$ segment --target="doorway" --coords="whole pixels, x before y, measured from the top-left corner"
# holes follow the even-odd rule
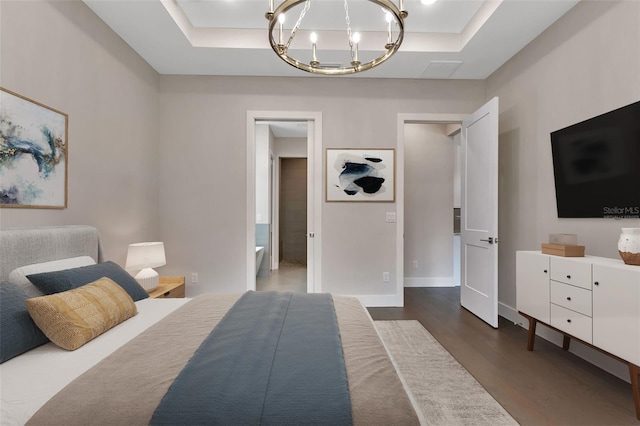
[[[405,163],[407,155],[406,150],[406,124],[436,124],[444,126],[458,126],[465,118],[467,114],[410,114],[400,113],[397,119],[397,155],[396,162],[398,173],[396,177],[397,203],[396,252],[397,252],[396,267],[397,273],[396,306],[404,306],[404,286],[423,286],[422,282],[411,283],[412,280],[405,280],[405,272],[406,268],[413,268],[413,259],[409,258],[405,260],[405,202],[406,194]],[[451,229],[451,239],[455,245],[455,237],[453,231],[453,211],[449,215],[451,222],[446,226],[447,230]],[[451,256],[453,257],[454,246],[452,246]],[[453,204],[445,208],[453,208]]]
[[[308,293],[321,292],[321,235],[320,231],[322,196],[322,115],[318,112],[308,112],[248,111],[247,116],[247,290],[256,290],[260,272],[267,272],[269,276],[282,275],[281,269],[279,212],[280,208],[280,189],[281,157],[306,158],[306,202],[306,226],[302,235],[298,234],[297,244],[306,245],[306,270],[296,272],[306,277],[306,282],[301,285]],[[287,155],[281,150],[274,151],[274,145],[259,143],[257,136],[264,124],[276,126],[286,123],[306,126],[306,139],[299,144],[306,154]],[[259,259],[258,247],[268,247],[263,253],[262,259]],[[265,158],[264,162],[258,162],[257,158]],[[266,226],[258,227],[259,223]],[[272,137],[272,143],[277,138]]]
[[[459,221],[456,221],[456,213],[460,211],[460,180],[459,153],[461,123],[404,123],[404,148],[405,152],[404,167],[405,184],[404,203],[404,256],[405,287],[449,287],[459,285],[460,267]]]
[[[461,305],[468,310],[493,327],[497,327],[498,311],[498,288],[497,277],[498,255],[497,244],[499,240],[497,234],[497,194],[498,110],[498,97],[492,99],[472,114],[398,114],[398,160],[397,199],[397,260],[398,276],[397,303],[401,307],[404,282],[404,209],[405,187],[404,171],[405,167],[405,123],[462,123],[461,135],[461,176],[460,271]]]
[[[308,180],[307,141],[308,125],[307,121],[256,121],[256,211],[269,208],[269,214],[256,216],[256,250],[261,250],[265,255],[256,257],[256,291],[286,291],[300,293],[307,293],[307,267],[308,259],[307,240]],[[269,161],[269,173],[260,173],[264,168],[264,161]],[[262,154],[262,144],[269,155]]]

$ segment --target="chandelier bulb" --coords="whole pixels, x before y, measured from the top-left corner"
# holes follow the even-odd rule
[[[357,66],[361,63],[360,62],[358,58],[358,44],[360,41],[360,35],[358,32],[354,32],[352,36],[352,40],[354,44],[354,52],[352,64],[353,66]]]
[[[285,20],[285,15],[281,13],[278,17],[279,27],[279,40],[278,44],[282,46],[283,44],[283,24]]]
[[[387,33],[388,37],[387,46],[392,44],[392,40],[393,40],[392,36],[392,32],[391,23],[393,21],[393,17],[391,13],[387,11],[386,15],[387,27]]]
[[[310,39],[312,43],[312,57],[311,66],[315,68],[320,64],[317,60],[316,49],[317,38],[318,38],[316,33],[312,32],[310,36]]]

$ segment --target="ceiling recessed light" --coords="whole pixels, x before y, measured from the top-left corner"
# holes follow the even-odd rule
[[[434,4],[437,0],[420,0],[423,5],[430,5]]]

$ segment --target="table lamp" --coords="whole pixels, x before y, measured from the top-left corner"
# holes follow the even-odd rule
[[[159,275],[153,268],[165,265],[166,261],[163,242],[144,242],[129,245],[126,263],[126,269],[141,270],[134,278],[148,293],[154,290],[158,287]]]

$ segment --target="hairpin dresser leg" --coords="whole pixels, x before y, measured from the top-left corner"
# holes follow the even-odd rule
[[[634,364],[629,363],[629,369],[634,401],[636,412],[637,419],[640,420],[640,367]]]

